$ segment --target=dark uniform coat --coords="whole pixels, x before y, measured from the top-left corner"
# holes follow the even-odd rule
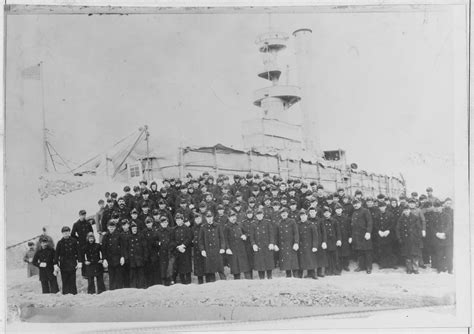
[[[351,222],[349,217],[343,213],[341,216],[335,215],[332,217],[336,220],[340,230],[341,234],[341,240],[342,244],[340,248],[339,249],[339,255],[343,257],[347,257],[350,256],[351,250],[351,246],[348,241],[351,236]]]
[[[301,219],[298,223],[299,239],[299,251],[298,249],[299,268],[302,270],[312,270],[318,267],[316,259],[316,253],[312,253],[312,248],[317,248],[319,251],[319,234],[316,226],[308,220],[305,222],[301,222]]]
[[[88,243],[82,248],[81,256],[81,260],[85,269],[85,277],[94,277],[99,275],[103,273],[103,265],[100,261],[102,260],[101,245],[97,243]],[[85,262],[86,261],[90,262],[90,264],[86,265]]]
[[[55,263],[58,263],[61,270],[66,271],[75,271],[77,264],[80,259],[79,245],[77,240],[72,237],[67,238],[63,238],[58,242],[55,254]]]
[[[295,270],[299,269],[297,253],[298,252],[293,249],[293,245],[299,243],[299,235],[298,228],[296,223],[293,219],[288,218],[284,219],[281,219],[277,230],[277,242],[279,249],[279,253],[280,255],[279,260],[280,270]]]
[[[193,272],[195,276],[204,276],[205,272],[205,259],[206,258],[202,257],[201,252],[199,248],[199,236],[200,230],[202,226],[202,222],[200,225],[195,225],[190,228],[192,228],[193,238],[192,242],[193,248]]]
[[[371,215],[368,209],[361,207],[358,210],[354,209],[351,220],[352,238],[352,246],[354,250],[372,250],[372,239],[366,240],[364,235],[367,233],[371,234],[372,232],[373,224]]]
[[[435,233],[446,233],[446,239],[442,239],[436,238],[437,242],[437,245],[442,247],[445,246],[449,246],[453,245],[453,218],[451,209],[443,209],[437,222],[435,226]]]
[[[326,233],[326,237],[327,251],[333,251],[337,250],[336,242],[341,239],[341,235],[340,226],[335,219],[332,216],[328,218],[322,218],[322,222],[324,225]]]
[[[245,234],[247,238],[244,243],[245,243],[245,246],[250,268],[254,268],[254,253],[251,242],[250,235],[252,228],[252,227],[255,223],[254,218],[250,219],[246,217],[246,218],[242,220],[241,225],[243,233]]]
[[[224,231],[225,241],[227,249],[231,249],[233,255],[228,255],[229,266],[230,268],[231,274],[238,274],[243,272],[247,272],[251,271],[247,255],[246,246],[246,242],[240,238],[245,235],[244,231],[240,225],[236,223],[229,223],[225,226]]]
[[[416,256],[422,256],[422,223],[420,218],[416,215],[411,212],[408,216],[402,214],[398,221],[397,226],[397,237],[400,243],[400,255],[407,257]]]
[[[56,264],[55,259],[55,253],[54,249],[50,247],[46,247],[45,249],[39,249],[34,255],[32,264],[39,268],[39,281],[47,281],[56,279],[53,273],[54,271],[54,265]],[[38,266],[42,262],[46,263],[46,267],[42,268]]]
[[[389,210],[383,213],[381,211],[374,222],[374,228],[377,232],[376,237],[378,240],[379,245],[383,246],[393,244],[393,240],[396,239],[396,232],[395,234],[396,222],[395,217]],[[378,233],[380,231],[385,231],[387,230],[391,231],[387,237],[380,237]]]
[[[205,264],[205,273],[212,274],[218,272],[223,272],[223,258],[220,253],[221,249],[226,249],[224,234],[222,228],[218,225],[214,223],[210,224],[206,222],[201,228],[199,232],[199,247],[201,251],[206,251]]]
[[[148,252],[146,240],[143,234],[136,234],[130,233],[127,239],[126,256],[126,260],[129,264],[131,268],[136,268],[143,267],[148,256]]]
[[[263,218],[262,220],[255,219],[250,226],[250,242],[252,246],[252,252],[253,250],[253,245],[258,245],[258,251],[253,253],[253,257],[254,263],[253,269],[260,271],[272,270],[275,267],[274,263],[273,252],[267,247],[271,244],[275,244],[275,234],[271,222],[267,219]]]
[[[71,233],[71,237],[74,237],[78,241],[80,249],[81,249],[85,246],[87,242],[86,238],[87,238],[88,233],[93,232],[93,229],[91,224],[86,220],[80,221],[82,220],[78,220],[78,221],[74,223],[72,229]]]
[[[192,249],[193,233],[190,227],[183,224],[182,226],[175,226],[175,243],[177,247],[182,244],[186,247],[184,253],[179,252],[176,248],[176,268],[178,273],[181,274],[188,273],[192,272]]]
[[[328,261],[327,257],[326,252],[321,246],[323,242],[327,242],[327,238],[325,226],[322,221],[322,219],[317,217],[313,218],[309,217],[308,220],[315,226],[318,233],[319,238],[318,239],[318,250],[316,253],[316,259],[317,267],[319,268],[323,268],[328,266]]]
[[[109,266],[115,267],[120,265],[120,258],[123,257],[125,258],[126,249],[126,245],[124,242],[123,235],[116,230],[112,233],[108,232],[104,235],[102,242],[102,250],[103,258],[107,260]]]
[[[146,253],[145,262],[148,263],[158,262],[159,246],[159,242],[157,234],[156,229],[152,228],[148,229],[146,226],[145,228],[141,233],[142,236],[144,240],[146,249],[147,249]]]

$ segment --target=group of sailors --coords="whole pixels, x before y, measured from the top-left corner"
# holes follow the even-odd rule
[[[76,271],[80,268],[82,276],[88,280],[88,293],[105,292],[104,273],[108,273],[108,289],[133,288],[146,288],[157,284],[170,285],[177,283],[190,284],[194,273],[198,284],[226,279],[224,267],[229,267],[233,279],[252,279],[255,272],[260,279],[271,279],[274,268],[279,268],[288,277],[316,279],[349,271],[350,260],[357,263],[356,271],[371,273],[373,262],[377,263],[380,269],[405,266],[407,273],[419,274],[419,268],[429,266],[439,272],[453,272],[453,212],[451,198],[441,201],[433,195],[433,190],[430,186],[420,197],[415,191],[408,197],[402,194],[397,198],[380,194],[376,198],[364,197],[362,191],[357,190],[351,198],[343,188],[328,194],[322,185],[315,182],[306,183],[298,179],[285,181],[279,176],[248,174],[243,177],[235,175],[232,183],[226,174],[216,178],[206,172],[196,179],[189,174],[183,182],[179,179],[164,179],[160,188],[156,182],[142,181],[132,189],[128,186],[124,187],[122,195],[107,192],[104,199],[98,200],[99,210],[94,216],[88,216],[84,209],[79,211],[79,219],[70,227],[65,225],[61,231],[63,236],[56,246],[46,232],[42,235],[34,252],[24,258],[30,265],[38,267],[43,293],[55,293],[59,291],[57,277],[60,273],[63,294],[77,294]],[[96,226],[97,240],[92,225]]]

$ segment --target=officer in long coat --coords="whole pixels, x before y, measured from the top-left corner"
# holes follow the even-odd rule
[[[372,243],[371,236],[373,225],[371,214],[368,209],[362,207],[362,202],[356,198],[353,202],[354,211],[351,218],[352,240],[353,249],[358,253],[358,268],[354,271],[361,271],[365,269],[369,275],[372,270]]]
[[[201,251],[201,255],[205,258],[205,272],[206,282],[214,282],[216,279],[215,272],[223,273],[224,269],[222,256],[225,252],[226,247],[225,240],[222,228],[214,223],[214,217],[212,212],[209,209],[206,213],[206,223],[200,228],[199,243],[199,247]]]
[[[431,268],[437,268],[436,259],[436,232],[434,227],[438,224],[438,221],[440,217],[440,213],[435,211],[433,207],[433,202],[427,201],[422,204],[421,209],[424,215],[426,224],[426,236],[424,242],[424,246],[422,252],[423,262],[426,264],[431,264]]]
[[[254,224],[254,213],[251,209],[247,209],[246,214],[246,218],[239,222],[237,222],[241,225],[243,233],[246,235],[246,239],[244,242],[249,265],[252,270],[254,267],[254,253],[250,238],[250,233]],[[253,272],[254,271],[250,270],[250,278],[253,278]],[[255,212],[259,210],[257,208],[257,210]]]
[[[130,276],[129,280],[130,284],[130,288],[146,288],[145,272],[144,271],[145,261],[147,257],[147,246],[146,241],[143,235],[139,233],[137,223],[132,223],[130,228],[131,232],[127,240],[128,241],[127,245],[126,260],[129,264],[129,272]]]
[[[393,251],[393,239],[396,239],[395,226],[396,228],[396,222],[395,218],[391,212],[387,210],[387,205],[384,201],[380,201],[379,206],[380,213],[376,217],[374,221],[374,230],[376,230],[376,234],[377,242],[379,249],[379,265],[380,269],[387,268],[391,268],[396,269],[397,259]]]
[[[105,265],[108,269],[109,275],[109,289],[112,290],[123,288],[123,265],[125,264],[126,248],[122,234],[116,229],[116,223],[113,221],[109,221],[108,226],[108,232],[104,236],[102,242],[102,251]]]
[[[159,259],[160,273],[161,279],[164,285],[168,286],[172,284],[172,269],[173,265],[170,262],[172,254],[176,246],[174,231],[169,225],[167,217],[163,216],[160,219],[160,225],[156,231],[159,244]]]
[[[192,260],[192,245],[193,235],[192,231],[189,227],[184,224],[184,217],[179,213],[175,215],[175,220],[177,225],[174,230],[175,238],[175,248],[176,274],[179,274],[181,283],[184,284],[191,284]]]
[[[42,236],[39,241],[40,247],[36,252],[33,258],[32,264],[39,268],[39,279],[41,283],[42,289],[42,294],[53,293],[57,293],[59,290],[56,276],[54,271],[55,261],[55,250],[51,246],[48,239]]]
[[[79,245],[79,249],[82,250],[87,243],[87,237],[89,233],[93,231],[92,225],[86,219],[86,210],[79,210],[79,219],[73,225],[71,233],[71,236],[77,240]],[[83,266],[81,270],[82,276],[86,278],[85,270],[85,266]]]
[[[317,269],[316,252],[318,251],[319,243],[319,234],[316,225],[312,224],[308,219],[307,213],[305,209],[301,209],[299,212],[298,226],[299,236],[299,248],[298,253],[299,265],[300,271],[298,276],[303,278],[303,270],[307,270],[307,276],[305,276],[309,278],[318,279],[315,273],[316,267]]]
[[[70,228],[68,226],[64,226],[61,231],[63,234],[63,238],[58,243],[56,249],[54,262],[58,264],[55,268],[56,272],[60,270],[61,271],[62,289],[63,294],[77,294],[76,279],[76,269],[82,267],[82,262],[80,262],[80,254],[78,241],[74,238],[70,236],[71,232]]]
[[[286,208],[281,209],[281,218],[277,230],[277,243],[280,255],[279,259],[280,269],[285,271],[288,278],[292,276],[297,277],[299,268],[297,253],[299,246],[299,234],[296,222],[288,217],[289,210]]]
[[[192,242],[193,248],[193,271],[194,275],[198,277],[198,284],[204,284],[205,266],[205,258],[203,257],[199,248],[199,237],[200,231],[202,227],[203,219],[202,214],[196,213],[194,217],[194,225],[192,226],[193,238]]]
[[[372,245],[372,261],[378,263],[379,263],[379,259],[380,251],[378,243],[379,240],[377,236],[378,236],[378,232],[376,228],[373,228],[372,231],[371,235]],[[373,224],[380,219],[380,212],[379,208],[375,204],[374,199],[371,197],[367,197],[366,200],[366,207],[369,211],[371,215]]]
[[[88,294],[95,294],[96,291],[99,294],[105,291],[105,286],[103,276],[103,262],[102,258],[101,245],[96,242],[95,237],[93,232],[90,232],[87,237],[87,244],[82,248],[81,253],[81,260],[85,269],[85,275],[88,281]],[[97,281],[97,290],[96,290],[95,281]]]
[[[453,269],[452,260],[452,251],[451,251],[453,244],[453,221],[450,208],[442,208],[440,201],[434,201],[434,208],[439,217],[436,221],[436,225],[434,226],[436,239],[436,260],[438,273],[447,271],[451,274]]]
[[[349,217],[343,212],[343,208],[341,204],[337,203],[336,202],[335,206],[335,215],[332,216],[336,221],[339,226],[341,233],[341,246],[338,253],[339,257],[339,262],[341,265],[343,270],[349,271],[349,262],[351,254],[351,246],[349,242],[349,238],[351,238],[351,221]]]
[[[264,214],[263,209],[258,209],[256,213],[256,218],[250,228],[250,242],[252,246],[254,263],[253,269],[257,270],[260,279],[264,279],[266,272],[268,280],[272,278],[272,272],[274,265],[273,252],[275,248],[275,235],[272,224],[268,219],[264,218]]]
[[[146,253],[144,268],[144,272],[146,284],[146,288],[152,286],[156,284],[162,284],[161,277],[159,259],[159,243],[158,236],[156,230],[154,226],[154,219],[148,216],[145,220],[145,229],[141,233],[146,245],[147,252]]]
[[[228,260],[231,273],[234,275],[234,279],[240,279],[241,273],[243,273],[246,279],[251,279],[250,273],[252,269],[249,264],[247,255],[246,246],[247,235],[244,232],[241,225],[237,224],[237,214],[232,210],[229,215],[229,223],[224,228],[224,234],[226,247],[226,253],[228,256]]]
[[[322,219],[318,215],[318,208],[313,206],[308,209],[309,216],[308,220],[315,226],[319,236],[318,241],[319,245],[318,245],[316,254],[317,272],[317,276],[321,277],[325,277],[325,269],[328,265],[328,261],[326,252],[326,248],[322,248],[323,244],[327,244],[327,238],[325,225],[322,223]]]
[[[403,212],[397,223],[397,230],[396,228],[397,237],[400,243],[400,249],[401,255],[405,258],[407,273],[419,274],[418,270],[419,260],[422,254],[422,223],[420,217],[409,210],[411,209],[407,206],[403,208]]]
[[[325,248],[328,260],[328,264],[326,272],[329,275],[340,275],[340,266],[338,260],[338,248],[342,245],[341,238],[340,226],[337,222],[332,216],[331,209],[327,206],[323,206],[323,214],[322,223],[326,231],[326,243],[322,245],[322,248]]]

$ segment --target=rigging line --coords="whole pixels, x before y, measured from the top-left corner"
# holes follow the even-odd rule
[[[52,144],[48,142],[48,143],[51,147],[51,148],[56,154],[63,163],[64,166],[72,173],[73,173],[72,169],[70,167],[62,157],[57,151]]]
[[[137,131],[134,131],[134,132],[118,141],[118,142],[110,146],[106,149],[102,151],[96,155],[89,159],[87,161],[76,167],[72,170],[73,172],[87,164],[108,151],[124,141],[132,136],[136,134]]]
[[[47,141],[45,144],[48,152],[49,154],[50,159],[52,163],[54,170],[57,171],[55,163],[49,147],[49,143]]]

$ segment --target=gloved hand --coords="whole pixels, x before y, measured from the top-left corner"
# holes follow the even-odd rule
[[[121,257],[120,260],[120,264],[122,267],[125,263],[125,261],[124,257]]]
[[[440,239],[444,240],[445,238],[446,240],[446,234],[444,233],[440,233]]]
[[[348,240],[348,243],[351,244],[352,243],[352,239],[351,236]]]
[[[386,238],[390,233],[390,230],[386,230],[385,233]]]
[[[227,249],[226,252],[226,254],[231,255],[233,254],[231,250],[232,249]]]
[[[190,204],[189,207],[191,210],[195,207],[194,206],[193,204]]]
[[[327,245],[324,241],[321,245],[322,249],[327,249]]]
[[[342,244],[341,240],[337,240],[336,242],[336,246],[341,247],[342,245]]]
[[[108,266],[108,261],[105,259],[104,258],[102,265],[103,263],[103,268],[107,268]]]
[[[226,253],[225,252],[225,250],[224,249],[220,249],[219,253],[222,254]]]
[[[279,250],[278,246],[276,245],[274,245],[274,251],[278,252]]]
[[[90,265],[90,262],[89,261],[85,261],[85,265]]]
[[[182,253],[186,252],[185,251],[185,248],[179,248],[178,251]]]
[[[385,232],[379,230],[378,233],[380,237],[384,237],[385,236]]]
[[[259,251],[258,250],[258,247],[255,243],[253,246],[254,253],[255,252]]]
[[[315,252],[317,252],[317,248],[313,247],[312,250],[313,254]]]
[[[367,234],[366,232],[364,237],[366,240],[370,240],[371,235],[369,235],[371,234],[367,232]]]
[[[186,225],[188,227],[192,226],[190,225],[192,224],[188,221],[187,221],[183,224]]]
[[[274,250],[274,245],[273,244],[269,244],[268,249],[270,250]]]
[[[202,250],[204,251],[201,251],[201,255],[204,257],[207,257],[206,251]]]
[[[39,265],[39,267],[44,268],[47,266],[47,263],[43,262],[42,261]]]
[[[424,230],[422,230],[422,236],[423,238],[426,237],[426,231]]]
[[[241,235],[241,239],[245,241],[246,239],[247,241],[247,239],[246,235],[242,234],[244,235]]]
[[[80,262],[78,262],[76,268],[77,269],[81,269],[82,267],[82,263]]]
[[[293,250],[296,251],[298,251],[299,247],[299,246],[296,242],[293,246]]]

